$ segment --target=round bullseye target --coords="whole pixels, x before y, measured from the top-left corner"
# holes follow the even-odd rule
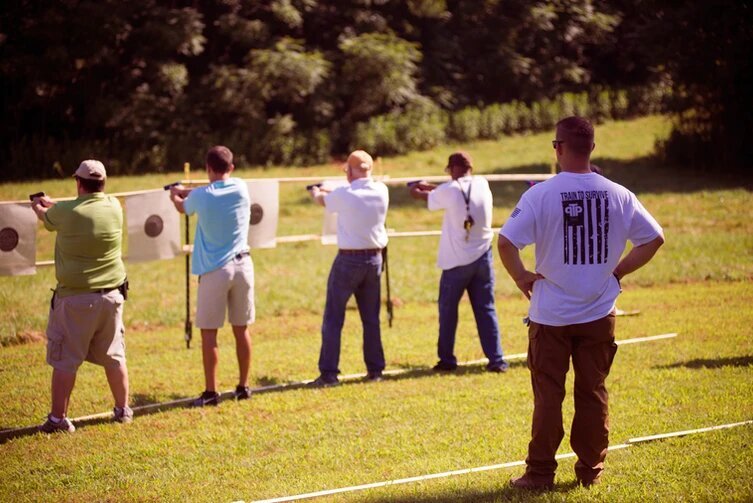
[[[153,238],[159,236],[162,232],[164,228],[164,223],[161,217],[157,215],[150,215],[146,220],[144,226],[144,231],[146,235]]]
[[[19,240],[19,236],[18,232],[14,228],[7,227],[0,230],[0,250],[4,252],[9,252],[13,250],[18,246]]]
[[[250,212],[250,225],[255,225],[259,224],[262,220],[264,216],[264,211],[262,206],[256,203],[251,205]]]

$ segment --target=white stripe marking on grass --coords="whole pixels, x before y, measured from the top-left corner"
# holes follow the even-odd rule
[[[327,490],[296,495],[254,501],[251,503],[279,503],[349,492],[362,491],[362,490],[416,482],[440,478],[443,478],[472,473],[526,465],[524,460],[451,471],[373,483]],[[702,433],[752,424],[753,420],[745,421],[690,430],[645,436],[629,439],[627,443],[609,446],[607,450],[612,451],[628,448],[638,443]],[[557,460],[575,457],[575,453],[571,452],[554,456]]]
[[[455,470],[451,471],[418,476],[346,487],[302,494],[291,496],[287,496],[262,500],[257,500],[251,503],[280,503],[324,496],[348,492],[362,491],[363,490],[417,482],[486,471],[495,470],[525,465],[525,461],[516,461],[478,467]],[[559,460],[575,457],[575,453],[571,452],[554,456]],[[610,451],[631,447],[626,444],[620,444],[608,447]]]
[[[653,435],[628,439],[628,444],[633,444],[668,438],[679,437],[723,429],[731,428],[748,424],[753,424],[753,420],[749,420],[740,422],[696,429]]]

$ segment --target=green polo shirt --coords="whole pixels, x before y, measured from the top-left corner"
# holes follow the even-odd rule
[[[57,294],[62,297],[117,287],[125,281],[126,275],[125,269],[121,256],[123,217],[121,206],[117,198],[99,192],[80,196],[75,200],[58,202],[47,211],[44,218],[44,225],[48,230],[57,232],[55,248],[55,263],[57,284]]]

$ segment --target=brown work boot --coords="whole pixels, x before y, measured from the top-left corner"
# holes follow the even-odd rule
[[[517,489],[533,491],[546,491],[553,490],[554,487],[553,480],[534,478],[527,474],[510,480],[510,486]]]
[[[588,480],[578,478],[577,480],[578,484],[584,487],[585,488],[589,488],[594,485],[600,484],[602,478],[598,477],[597,478]]]

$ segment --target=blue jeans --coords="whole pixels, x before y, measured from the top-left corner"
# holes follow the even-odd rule
[[[438,355],[440,362],[456,366],[457,360],[454,354],[454,347],[458,318],[458,305],[463,293],[467,290],[472,307],[483,352],[489,361],[489,367],[504,365],[500,334],[494,300],[494,272],[491,248],[473,263],[443,271],[440,280],[439,307],[439,324]]]
[[[328,280],[326,301],[322,327],[322,343],[318,365],[321,374],[325,376],[335,376],[340,372],[338,367],[341,343],[341,334],[344,322],[346,305],[351,295],[355,296],[363,327],[363,351],[365,364],[369,372],[381,372],[386,367],[381,339],[380,320],[380,280],[382,265],[382,254],[369,256],[365,255],[346,255],[338,254],[333,263]]]

